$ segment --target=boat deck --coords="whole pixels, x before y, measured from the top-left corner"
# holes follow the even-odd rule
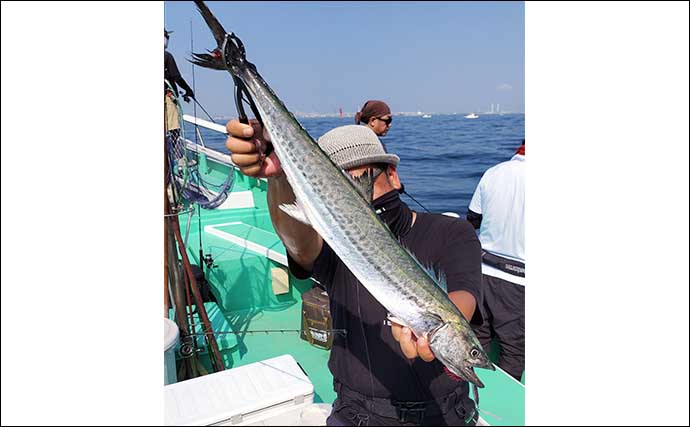
[[[316,402],[332,403],[336,397],[332,384],[332,376],[327,365],[330,352],[312,345],[300,338],[299,332],[251,332],[271,330],[300,330],[302,315],[302,294],[313,286],[312,280],[298,280],[290,275],[288,284],[282,291],[274,292],[273,274],[278,268],[286,275],[285,249],[273,230],[265,199],[266,183],[236,173],[231,196],[222,208],[195,213],[191,220],[187,242],[187,252],[192,263],[200,265],[199,250],[200,232],[204,255],[212,255],[213,267],[204,269],[216,302],[205,303],[214,331],[218,333],[217,338],[226,369],[245,365],[285,354],[291,354],[313,382]],[[480,416],[489,425],[524,425],[524,386],[500,370],[492,371],[477,369],[476,373],[487,386],[480,390]],[[232,169],[209,159],[203,175],[220,183]],[[210,360],[205,346],[199,345],[201,359],[210,371]],[[188,217],[181,214],[180,223],[184,237]]]
[[[281,264],[266,258],[261,248],[268,248],[275,253],[284,255],[285,251],[276,236],[246,224],[232,221],[204,227],[203,241],[213,249],[215,264],[224,267],[209,274],[218,303],[206,303],[208,315],[212,322],[214,331],[230,332],[234,334],[219,334],[219,344],[226,368],[237,367],[286,354],[292,355],[314,384],[315,402],[332,403],[336,396],[332,386],[332,376],[327,366],[330,352],[312,345],[300,338],[298,332],[251,332],[282,329],[299,330],[301,326],[301,294],[311,287],[311,281],[299,281],[291,278],[290,291],[283,295],[273,295],[269,275],[256,274]],[[480,415],[489,425],[524,425],[524,386],[499,370],[495,372],[477,369],[477,374],[487,387],[480,390]],[[211,369],[205,349],[202,353],[206,366]],[[226,237],[221,237],[213,230],[224,230]],[[239,238],[247,242],[241,245],[233,241]]]

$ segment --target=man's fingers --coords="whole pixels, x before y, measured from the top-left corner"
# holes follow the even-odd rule
[[[271,177],[278,176],[283,174],[282,168],[279,160],[274,152],[270,155],[264,159],[263,165],[264,167],[263,172],[263,176],[267,177]]]
[[[240,167],[240,171],[245,175],[250,176],[256,176],[259,172],[262,166],[260,163],[256,163],[250,166]]]
[[[402,352],[407,358],[412,359],[419,357],[426,362],[430,362],[436,359],[430,347],[427,339],[423,337],[416,338],[411,330],[398,324],[391,322],[391,331],[395,340],[399,342]]]
[[[401,332],[402,330],[402,326],[399,325],[394,323],[391,323],[391,328],[392,334],[395,340],[399,342],[400,340]]]
[[[427,362],[434,361],[435,357],[432,351],[429,346],[428,340],[424,337],[420,337],[417,341],[417,351],[421,359]]]
[[[239,121],[235,119],[230,121],[226,125],[226,129],[229,135],[238,137],[245,138],[253,136],[254,132],[253,127],[248,124],[244,124],[239,122]]]
[[[228,137],[226,141],[226,147],[231,153],[236,154],[243,154],[254,153],[258,150],[254,141],[249,141],[240,139],[233,137]]]
[[[416,348],[416,344],[413,340],[412,335],[410,329],[406,327],[402,329],[400,340],[401,349],[404,355],[409,359],[415,359],[418,355]]]
[[[231,157],[232,161],[238,166],[242,168],[242,167],[246,167],[251,166],[256,163],[260,163],[260,156],[257,152],[253,154],[233,154]]]
[[[248,176],[264,178],[279,176],[283,173],[280,162],[275,152],[267,157],[264,155],[267,145],[266,141],[270,141],[270,137],[268,133],[256,119],[250,119],[248,124],[244,124],[235,119],[226,123],[226,129],[228,133],[228,137],[225,144],[227,149],[231,152],[232,161],[237,165],[242,173]]]

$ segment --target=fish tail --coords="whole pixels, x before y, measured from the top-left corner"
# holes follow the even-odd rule
[[[207,68],[218,70],[226,70],[226,67],[222,58],[222,56],[218,50],[210,51],[208,54],[204,54],[192,53],[192,57],[189,61],[194,64],[202,67]]]

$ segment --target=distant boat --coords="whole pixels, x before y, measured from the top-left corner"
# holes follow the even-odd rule
[[[432,116],[428,114],[425,114],[421,117],[424,118],[431,118]]]
[[[471,119],[475,119],[479,117],[479,116],[472,112],[473,113],[467,114],[469,115],[464,116],[464,118]]]

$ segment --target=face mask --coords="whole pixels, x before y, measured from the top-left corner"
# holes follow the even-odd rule
[[[411,230],[412,224],[412,212],[408,206],[400,200],[400,193],[396,190],[392,190],[387,193],[382,195],[371,204],[376,213],[380,217],[397,238],[404,237]]]

